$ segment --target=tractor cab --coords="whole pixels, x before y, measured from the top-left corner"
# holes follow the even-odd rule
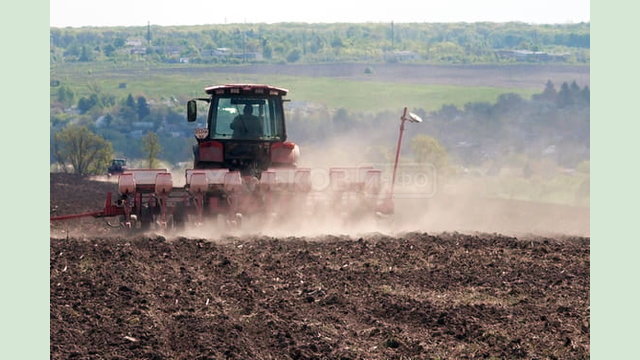
[[[126,159],[112,159],[111,163],[108,167],[107,170],[107,174],[109,175],[113,175],[120,174],[127,170],[127,166]]]
[[[212,168],[226,168],[240,171],[245,175],[255,176],[270,167],[291,167],[295,165],[299,151],[297,145],[286,141],[286,131],[283,107],[284,97],[288,90],[266,85],[243,84],[206,87],[205,91],[210,97],[190,100],[187,105],[187,121],[195,121],[197,117],[196,101],[206,101],[209,105],[206,121],[208,127],[196,129],[197,144],[194,148],[194,169]]]

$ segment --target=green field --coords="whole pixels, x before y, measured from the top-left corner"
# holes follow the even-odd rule
[[[207,71],[207,67],[192,65],[157,66],[150,67],[141,65],[124,67],[114,64],[69,64],[53,66],[51,78],[59,81],[73,90],[77,99],[90,93],[90,87],[98,86],[101,92],[123,98],[129,94],[145,96],[152,99],[166,99],[175,98],[182,104],[187,98],[204,96],[203,88],[208,85],[231,83],[263,83],[286,88],[290,90],[289,98],[293,101],[302,101],[325,105],[331,108],[343,108],[354,111],[369,111],[396,110],[401,107],[422,108],[428,111],[439,109],[442,105],[449,104],[460,106],[470,102],[494,102],[500,94],[512,92],[527,97],[541,89],[423,84],[382,81],[343,79],[336,77],[315,77],[311,76],[233,73],[234,67],[229,67],[229,73]],[[119,88],[120,83],[126,83],[126,88]]]

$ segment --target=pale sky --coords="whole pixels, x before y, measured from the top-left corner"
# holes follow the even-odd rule
[[[590,0],[392,0],[387,2],[330,0],[196,0],[50,0],[50,27],[109,26],[143,26],[149,22],[154,25],[193,25],[204,24],[247,23],[304,22],[312,23],[355,22],[468,22],[486,21],[495,22],[518,21],[530,23],[573,23],[590,21]]]

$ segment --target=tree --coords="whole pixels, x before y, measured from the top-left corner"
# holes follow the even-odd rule
[[[108,57],[112,57],[114,54],[116,50],[116,49],[112,44],[108,44],[104,47],[103,51],[104,55]]]
[[[505,94],[501,94],[498,98],[497,102],[494,106],[494,108],[500,115],[500,113],[504,114],[510,111],[518,111],[523,107],[524,99],[520,95],[513,93],[507,93]]]
[[[589,86],[586,86],[581,90],[580,95],[580,99],[581,99],[583,103],[588,104],[590,103],[590,90]]]
[[[288,54],[286,58],[287,62],[291,63],[295,62],[299,60],[301,56],[301,53],[299,49],[292,49]]]
[[[572,81],[569,87],[570,87],[570,91],[574,96],[578,95],[580,91],[580,87],[577,84],[575,80],[573,81]]]
[[[438,171],[442,171],[448,166],[448,155],[446,150],[436,138],[426,135],[416,135],[411,141],[411,146],[415,159],[419,163],[431,163]]]
[[[83,97],[79,99],[77,107],[81,114],[84,114],[93,108],[93,107],[98,105],[98,101],[99,101],[98,97],[96,94],[92,94],[87,98],[88,97]]]
[[[83,62],[88,62],[93,60],[92,57],[91,50],[87,49],[87,47],[86,46],[82,46],[81,54],[78,60],[78,61]]]
[[[429,51],[431,59],[439,61],[444,61],[446,62],[462,60],[465,56],[465,52],[463,47],[453,42],[445,41],[443,42],[439,42],[432,45]]]
[[[557,96],[557,92],[553,83],[551,80],[548,80],[545,85],[545,88],[543,92],[539,94],[534,94],[533,99],[536,100],[541,100],[548,101],[552,102],[555,101]]]
[[[143,145],[143,151],[145,154],[148,161],[148,168],[155,168],[157,164],[157,157],[161,151],[161,147],[158,136],[153,132],[148,132],[143,139],[142,143]]]
[[[147,102],[145,97],[140,95],[137,99],[137,108],[138,120],[142,120],[145,117],[150,114],[150,110]]]
[[[123,47],[126,43],[126,39],[120,35],[113,41],[113,44],[115,48],[119,48]]]
[[[132,109],[135,109],[136,107],[136,103],[132,94],[129,94],[125,102],[126,105]]]
[[[74,93],[71,89],[66,86],[61,86],[58,90],[56,96],[57,101],[67,107],[71,105],[74,99],[75,94]]]
[[[311,40],[310,49],[311,53],[315,54],[322,50],[325,45],[323,38],[315,34],[314,34]]]
[[[345,132],[352,128],[353,122],[348,112],[345,108],[339,108],[334,115],[332,120],[335,130],[341,133]]]
[[[54,135],[53,147],[52,152],[57,162],[62,165],[66,172],[67,165],[71,165],[75,173],[82,175],[99,174],[104,172],[113,155],[112,144],[83,126],[71,125],[60,131]]]
[[[564,82],[563,83],[559,92],[558,91],[557,101],[558,105],[560,108],[568,106],[573,104],[573,98],[571,90],[568,84],[569,83]]]
[[[334,34],[333,38],[331,40],[330,44],[333,48],[338,49],[344,47],[344,44],[341,37],[337,34]]]
[[[273,50],[271,46],[265,41],[263,47],[263,57],[266,59],[272,59],[273,54]]]

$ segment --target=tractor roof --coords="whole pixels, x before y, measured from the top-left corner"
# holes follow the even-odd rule
[[[288,91],[287,89],[275,87],[267,85],[259,84],[227,84],[225,85],[219,85],[207,87],[205,88],[205,92],[211,95],[234,94],[252,95],[254,94],[277,95],[282,96],[286,95]]]

